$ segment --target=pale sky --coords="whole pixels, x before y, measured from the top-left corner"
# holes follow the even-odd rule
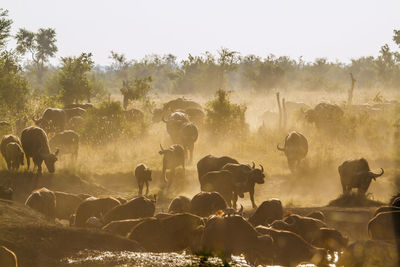
[[[296,59],[301,56],[307,61],[320,57],[347,62],[352,58],[363,56],[376,56],[384,43],[392,44],[393,29],[400,29],[400,0],[337,0],[333,1],[317,0],[268,1],[204,0],[200,1],[182,0],[116,0],[112,1],[94,0],[37,0],[1,0],[1,7],[9,10],[9,16],[15,21],[11,29],[14,35],[20,27],[35,31],[40,28],[55,27],[57,35],[58,56],[76,56],[83,52],[92,52],[96,64],[107,65],[112,61],[108,58],[111,50],[125,54],[130,59],[139,59],[149,54],[163,54],[172,53],[180,59],[186,58],[188,54],[199,55],[205,51],[215,52],[222,47],[241,52],[242,55],[253,54],[264,57],[271,53],[280,56],[289,56]],[[10,40],[7,48],[15,48],[15,40]],[[58,64],[58,59],[52,62]]]

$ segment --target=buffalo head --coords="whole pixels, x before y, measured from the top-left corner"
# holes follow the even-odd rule
[[[57,156],[59,152],[59,149],[57,149],[55,153],[40,153],[41,158],[43,159],[47,168],[50,173],[54,173],[55,171],[55,163],[58,159]]]
[[[255,169],[255,164],[253,161],[253,165],[249,171],[249,176],[250,180],[256,183],[260,184],[264,184],[265,180],[264,182],[265,175],[264,174],[264,169],[262,165],[260,163],[260,169],[256,168]]]

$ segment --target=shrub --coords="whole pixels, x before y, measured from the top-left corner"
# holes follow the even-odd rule
[[[226,136],[227,133],[234,133],[236,137],[238,135],[241,136],[249,132],[249,127],[245,120],[246,106],[232,103],[229,98],[230,91],[220,89],[216,91],[216,98],[206,103],[206,126],[210,133],[215,137],[221,137]]]
[[[80,133],[83,141],[87,142],[94,145],[100,145],[114,141],[119,138],[133,134],[133,129],[127,124],[121,104],[117,101],[104,101],[97,107],[90,109],[86,115],[85,123],[81,128]]]

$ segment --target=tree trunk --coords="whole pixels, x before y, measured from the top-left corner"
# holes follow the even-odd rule
[[[282,109],[280,101],[280,93],[278,92],[277,91],[276,95],[278,107],[279,113],[279,120],[278,129],[281,130],[282,124]]]
[[[356,80],[353,76],[352,72],[351,74],[350,72],[351,83],[351,87],[348,92],[348,105],[350,108],[352,104],[353,94],[354,88]]]

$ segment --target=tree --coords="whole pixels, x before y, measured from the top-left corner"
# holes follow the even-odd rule
[[[229,98],[230,91],[220,89],[216,91],[215,98],[206,103],[206,125],[211,134],[217,139],[225,136],[229,133],[240,136],[248,132],[248,125],[245,121],[246,106],[232,103]]]
[[[253,55],[243,57],[242,62],[244,66],[245,66],[243,72],[244,75],[254,89],[259,92],[265,91],[267,92],[279,85],[282,80],[285,73],[282,67],[278,65],[275,61],[273,56],[269,56],[263,60],[259,57]]]
[[[76,103],[80,101],[86,99],[89,103],[92,93],[92,87],[90,83],[88,78],[87,73],[93,68],[94,64],[91,53],[83,53],[78,57],[61,57],[62,65],[59,74],[58,78],[58,82],[61,88],[61,99],[64,104]]]
[[[143,78],[137,78],[134,80],[125,80],[124,79],[122,88],[120,90],[123,96],[123,106],[125,110],[129,106],[129,101],[138,100],[144,100],[147,93],[151,90],[151,86],[152,85],[148,84],[152,82],[152,78],[153,77],[150,76]]]
[[[12,20],[8,18],[8,10],[7,10],[0,8],[0,49],[4,47],[5,46],[10,35],[11,26],[13,22]]]
[[[45,68],[44,64],[48,62],[49,58],[53,57],[58,50],[56,44],[56,34],[55,30],[50,28],[44,29],[45,28],[40,28],[37,33],[32,32],[25,29],[20,29],[15,37],[17,41],[17,45],[16,49],[21,55],[25,55],[29,51],[31,54],[32,60],[36,68],[38,80],[41,82]]]
[[[108,57],[113,61],[111,65],[112,70],[114,70],[119,78],[122,79],[127,79],[128,74],[127,72],[128,68],[133,64],[131,62],[127,60],[126,56],[123,54],[118,54],[117,52],[111,51],[111,55]]]
[[[22,112],[25,110],[28,97],[28,83],[23,76],[21,72],[21,68],[18,63],[18,59],[14,53],[6,51],[3,51],[0,55],[0,117],[6,117],[9,115],[15,115],[18,111]],[[11,111],[14,114],[10,114]]]

